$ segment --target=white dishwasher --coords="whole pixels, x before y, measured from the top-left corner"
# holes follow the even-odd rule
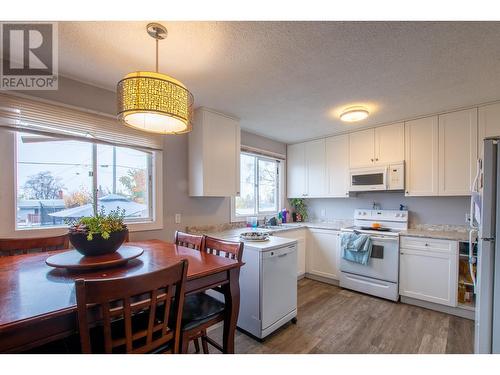
[[[290,321],[296,322],[297,310],[297,240],[271,236],[269,240],[264,242],[244,242],[243,259],[244,265],[240,272],[240,308],[237,326],[258,339],[262,339],[277,329]]]
[[[261,253],[262,264],[261,289],[262,330],[266,331],[278,322],[293,312],[296,317],[297,299],[297,245],[294,243],[289,245],[266,251]],[[288,320],[284,319],[285,323]]]

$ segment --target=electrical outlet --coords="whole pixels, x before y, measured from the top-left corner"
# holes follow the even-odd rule
[[[181,222],[181,215],[182,214],[178,213],[176,214],[175,215],[175,224],[180,224]]]

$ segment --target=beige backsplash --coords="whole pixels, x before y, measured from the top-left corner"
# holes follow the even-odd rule
[[[232,229],[236,229],[246,227],[246,222],[238,222],[234,223],[228,223],[212,225],[198,226],[189,226],[185,228],[188,233],[195,234],[214,233],[227,231]]]
[[[409,227],[411,228],[409,229],[424,230],[432,231],[459,232],[464,233],[468,231],[468,227],[465,225],[460,225],[438,224],[412,224],[410,223]]]

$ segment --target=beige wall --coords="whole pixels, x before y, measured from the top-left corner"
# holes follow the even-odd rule
[[[167,240],[171,240],[176,229],[182,230],[187,226],[226,223],[230,221],[230,198],[194,198],[188,196],[188,135],[179,135],[177,136],[165,136],[163,159],[164,229],[151,231],[135,232],[131,235],[131,240],[138,240],[155,238]],[[59,91],[34,91],[24,92],[25,94],[105,113],[115,114],[116,108],[116,101],[114,92],[69,79],[64,77],[59,77]],[[286,154],[286,147],[284,143],[274,141],[242,130],[241,140],[242,144],[250,147],[259,148],[276,153]],[[174,218],[177,213],[181,214],[181,224],[175,224]]]

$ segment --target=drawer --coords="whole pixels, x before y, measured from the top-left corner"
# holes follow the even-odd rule
[[[402,236],[400,240],[400,247],[404,249],[435,252],[444,253],[451,253],[456,252],[459,244],[455,241],[428,238],[414,237],[410,237]]]

